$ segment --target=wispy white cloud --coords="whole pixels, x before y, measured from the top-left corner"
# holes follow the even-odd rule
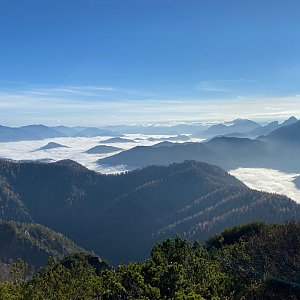
[[[71,99],[71,101],[82,100],[80,101],[99,100],[110,100],[127,98],[131,98],[133,99],[137,98],[142,99],[146,97],[153,97],[157,96],[155,94],[137,90],[118,87],[104,86],[88,85],[81,85],[77,86],[73,85],[67,85],[63,86],[41,86],[35,87],[29,86],[26,88],[4,89],[0,90],[0,96],[8,98],[17,98],[30,96],[34,97],[36,96],[43,100],[53,99],[54,102],[57,99],[66,100]]]
[[[239,97],[207,99],[173,97],[165,98],[141,96],[130,89],[127,93],[121,89],[113,87],[89,86],[60,86],[56,87],[39,88],[9,91],[8,90],[0,91],[0,113],[1,123],[5,125],[19,125],[31,123],[42,123],[55,124],[57,119],[64,120],[66,124],[76,124],[97,125],[107,123],[165,122],[180,121],[184,122],[199,121],[226,121],[238,118],[249,118],[264,121],[276,119],[281,120],[293,115],[300,117],[300,102],[298,96],[272,97]]]
[[[253,85],[253,84],[258,81],[249,79],[245,79],[239,78],[241,79],[220,80],[205,80],[200,82],[196,85],[196,89],[200,90],[204,92],[222,92],[226,93],[236,91],[242,87],[245,87]]]
[[[56,87],[41,87],[24,90],[21,90],[20,93],[30,94],[37,95],[57,96],[66,96],[70,95],[75,96],[96,96],[100,94],[98,93],[105,92],[117,92],[119,88],[104,86],[60,86]]]

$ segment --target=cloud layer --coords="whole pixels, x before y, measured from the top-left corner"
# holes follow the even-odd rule
[[[102,144],[100,140],[104,140],[110,137],[94,137],[90,138],[82,137],[69,137],[65,138],[56,138],[34,141],[11,142],[7,143],[0,143],[0,158],[7,158],[15,160],[39,160],[50,159],[55,161],[65,159],[71,159],[76,161],[90,169],[106,174],[122,172],[128,170],[123,166],[118,166],[114,167],[106,166],[98,166],[97,160],[114,154],[115,153],[105,154],[86,154],[85,151],[97,145]],[[300,203],[300,189],[297,188],[293,181],[298,174],[290,174],[271,169],[257,168],[238,168],[229,172],[242,181],[251,188],[264,191],[283,194]],[[124,136],[129,139],[136,139],[136,143],[117,143],[112,145],[124,149],[129,149],[138,145],[143,145],[147,146],[155,144],[160,140],[150,142],[146,138],[153,137],[160,139],[164,138],[168,136],[162,136],[134,134]],[[47,150],[35,151],[49,142],[54,142],[70,147],[68,148],[59,148]]]
[[[230,170],[230,174],[236,177],[242,181],[251,188],[268,192],[271,192],[285,195],[289,197],[299,203],[300,203],[300,190],[296,186],[293,181],[298,174],[290,174],[281,172],[277,170],[272,169],[258,168],[239,168],[231,171]]]
[[[107,154],[86,154],[85,151],[95,146],[102,144],[101,141],[111,137],[67,137],[65,138],[54,138],[41,140],[31,141],[0,143],[0,158],[6,158],[16,160],[52,160],[56,161],[66,159],[70,159],[78,162],[88,168],[103,173],[115,173],[127,170],[121,166],[113,167],[105,166],[105,167],[97,165],[97,160],[117,153],[118,152]],[[105,144],[108,145],[118,147],[126,150],[139,145],[152,145],[160,141],[156,141],[152,142],[145,139],[144,135],[133,134],[125,135],[125,138],[132,139],[139,138],[137,143],[131,142],[123,143]],[[59,148],[37,151],[35,151],[50,142],[55,142],[70,147],[68,148]],[[160,138],[167,137],[165,136],[159,136],[151,135],[151,137]]]

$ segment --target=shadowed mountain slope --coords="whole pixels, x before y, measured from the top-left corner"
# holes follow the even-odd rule
[[[299,147],[300,143],[300,121],[296,121],[298,122],[293,122],[292,124],[281,127],[275,130],[266,136],[259,138],[262,140],[278,144],[281,144],[286,143],[285,146],[298,145]]]
[[[45,264],[50,256],[60,259],[73,253],[80,252],[84,252],[83,248],[78,246],[61,234],[39,224],[30,223],[8,222],[0,222],[0,264],[3,264],[7,270],[12,270],[11,262],[20,259],[24,260],[29,265],[29,274],[36,271]],[[10,274],[6,274],[6,279]]]
[[[131,149],[109,157],[99,160],[99,164],[118,165],[126,165],[132,167],[143,167],[151,165],[168,165],[175,162],[182,162],[186,160],[196,160],[219,165],[223,167],[229,167],[225,159],[209,147],[208,147],[203,143],[183,143],[181,144],[177,143],[164,142],[151,146],[138,146]]]
[[[118,165],[128,166],[128,169],[142,167],[149,165],[166,165],[176,162],[182,162],[189,159],[215,164],[220,166],[225,169],[233,169],[239,167],[259,167],[279,169],[279,170],[298,173],[300,169],[300,160],[298,159],[300,151],[300,120],[289,125],[283,126],[267,135],[255,139],[221,136],[201,143],[167,144],[162,144],[146,147],[136,147],[118,154],[105,158],[99,160],[99,164]]]
[[[219,167],[200,162],[188,161],[168,166],[153,166],[119,175],[103,175],[89,170],[77,163],[68,160],[50,164],[28,163],[19,163],[0,160],[0,175],[5,185],[0,185],[1,196],[0,205],[6,209],[1,216],[1,220],[19,220],[20,218],[42,224],[65,234],[86,249],[93,250],[104,258],[116,263],[145,257],[153,243],[166,237],[179,234],[191,239],[198,238],[203,241],[210,233],[217,233],[227,226],[255,220],[262,220],[270,222],[280,222],[300,215],[299,205],[286,197],[252,190]],[[2,192],[8,188],[8,192]]]
[[[224,137],[217,137],[206,142],[198,143],[185,143],[181,144],[177,143],[161,143],[157,145],[149,146],[139,146],[131,149],[99,160],[99,164],[118,165],[126,165],[130,167],[144,167],[148,165],[167,165],[176,162],[182,162],[186,160],[195,160],[218,165],[226,169],[229,169],[241,166],[260,166],[260,164],[268,162],[270,157],[270,153],[266,143],[262,141],[244,138]]]

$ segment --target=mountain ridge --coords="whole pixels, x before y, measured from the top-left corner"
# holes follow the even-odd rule
[[[218,165],[227,170],[238,168],[238,167],[271,168],[289,172],[299,172],[300,162],[298,158],[300,149],[300,120],[289,125],[283,126],[279,128],[267,135],[259,137],[255,139],[223,136],[213,138],[202,142],[176,143],[161,144],[150,146],[138,146],[114,155],[98,160],[98,164],[119,165],[128,166],[129,169],[143,167],[149,165],[167,165],[175,162],[179,163],[185,160],[195,160]]]
[[[13,196],[17,199],[20,207],[24,207],[23,218],[30,222],[39,223],[64,234],[86,249],[93,250],[104,258],[114,263],[143,258],[154,242],[159,241],[167,236],[183,235],[188,238],[204,240],[210,234],[217,233],[228,225],[234,225],[258,219],[267,221],[282,222],[287,219],[300,216],[300,206],[293,201],[284,196],[254,191],[219,167],[202,162],[188,161],[167,166],[152,166],[118,175],[103,175],[89,170],[74,161],[66,160],[47,164],[27,162],[23,163],[0,161],[0,178],[5,178],[11,190],[0,198],[0,206],[5,203],[7,213],[2,214],[1,220],[14,220],[20,218],[20,213],[14,210]],[[0,193],[4,186],[0,185]],[[264,214],[267,209],[270,213]]]

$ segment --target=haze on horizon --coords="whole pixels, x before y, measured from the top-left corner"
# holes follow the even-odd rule
[[[88,0],[43,1],[33,0],[24,1],[13,0],[0,2],[0,31],[1,35],[0,76],[0,117],[2,125],[15,126],[36,123],[51,125],[96,125],[125,123],[215,121],[248,118],[258,121],[282,120],[292,115],[300,116],[300,93],[298,81],[300,73],[300,46],[298,38],[300,33],[299,2],[292,0],[274,2],[270,0],[241,2],[231,0],[227,1],[165,0],[128,1]]]

